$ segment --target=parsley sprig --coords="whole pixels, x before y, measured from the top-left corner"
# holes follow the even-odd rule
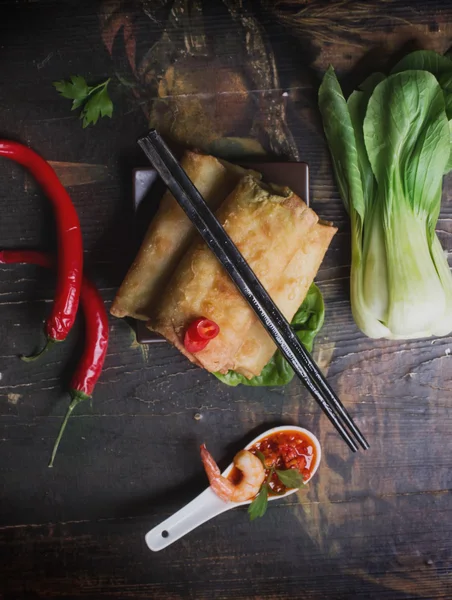
[[[111,118],[113,111],[113,104],[108,93],[108,86],[110,78],[103,82],[95,86],[88,85],[84,77],[77,75],[72,75],[69,81],[62,80],[54,82],[53,84],[57,91],[64,97],[73,100],[71,111],[81,107],[80,119],[83,119],[83,128],[85,128],[90,124],[96,124],[99,118],[106,116]]]
[[[298,470],[292,469],[280,470],[271,465],[267,476],[260,489],[259,492],[251,503],[248,508],[248,513],[251,521],[264,515],[267,509],[269,491],[270,489],[269,484],[274,473],[276,473],[281,483],[288,488],[298,488],[304,486],[303,476]],[[265,461],[265,457],[263,453],[257,450],[256,454],[263,464],[265,469],[268,469]]]

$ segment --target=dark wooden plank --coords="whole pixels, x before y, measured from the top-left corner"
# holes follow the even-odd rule
[[[290,503],[272,504],[266,519],[257,525],[249,523],[244,510],[224,514],[176,545],[159,554],[146,553],[141,532],[159,518],[161,513],[142,517],[57,522],[5,528],[0,531],[0,544],[5,576],[3,587],[6,597],[49,597],[193,598],[200,599],[221,598],[306,598],[316,600],[322,598],[376,598],[398,600],[423,597],[432,599],[449,598],[451,582],[449,551],[450,530],[444,522],[450,517],[450,495],[438,494],[434,499],[424,495],[405,496],[389,499],[370,498],[359,506],[354,533],[349,530],[349,512],[352,505],[329,501],[294,506]],[[318,540],[319,532],[305,527],[316,514],[325,525],[330,518],[329,539]],[[280,531],[292,531],[290,543],[281,544]],[[367,530],[367,545],[364,551],[359,530]],[[428,523],[423,519],[426,511],[431,515]],[[17,563],[22,565],[21,573],[17,573]],[[33,539],[33,550],[28,546]]]
[[[135,248],[131,192],[131,168],[145,164],[134,142],[151,121],[178,140],[232,155],[261,149],[282,155],[296,153],[310,165],[314,209],[340,227],[318,277],[327,305],[327,318],[314,354],[372,444],[371,451],[351,456],[298,382],[283,389],[228,388],[193,366],[166,344],[141,349],[127,323],[111,318],[111,342],[103,374],[96,389],[92,407],[82,404],[70,422],[53,471],[46,467],[52,444],[69,399],[65,389],[82,348],[81,321],[66,343],[33,365],[22,365],[16,354],[31,351],[42,340],[41,325],[50,307],[54,276],[32,267],[0,268],[0,596],[6,600],[41,598],[220,598],[449,599],[451,595],[451,429],[450,370],[452,339],[393,342],[365,339],[353,322],[348,299],[349,225],[336,189],[316,107],[316,89],[321,75],[331,61],[349,90],[372,69],[385,68],[402,47],[422,46],[445,51],[451,42],[452,3],[391,0],[374,3],[332,1],[327,14],[323,2],[243,2],[243,15],[235,14],[236,2],[203,2],[204,21],[193,4],[184,18],[179,0],[171,17],[165,1],[102,3],[108,22],[99,20],[100,3],[8,2],[2,4],[1,38],[0,133],[27,142],[51,161],[97,166],[93,168],[61,166],[82,223],[87,267],[109,307]],[[224,465],[257,431],[285,422],[303,424],[320,436],[324,455],[319,474],[307,491],[271,506],[265,518],[250,524],[243,509],[226,513],[159,554],[151,554],[144,546],[144,533],[206,486],[197,447],[204,440]],[[0,161],[0,246],[54,248],[53,216],[46,200],[25,172],[8,161]],[[95,82],[117,73],[136,88],[114,82],[115,116],[83,131],[68,101],[57,96],[51,82],[78,73]],[[439,233],[446,250],[451,250],[451,180],[446,179]],[[191,52],[175,51],[173,41],[187,43]],[[153,56],[161,86],[149,74]],[[174,15],[181,19],[186,37],[174,28]],[[131,30],[136,41],[135,62],[130,41]],[[171,36],[165,40],[161,32],[165,25]],[[115,39],[109,53],[108,31]]]

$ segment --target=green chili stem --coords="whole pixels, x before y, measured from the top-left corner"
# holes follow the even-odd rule
[[[32,362],[36,360],[42,356],[44,354],[56,343],[57,343],[57,340],[48,337],[45,345],[42,350],[36,353],[29,356],[21,355],[20,358],[25,362]]]
[[[70,403],[56,439],[54,445],[50,461],[48,466],[49,468],[53,467],[54,462],[58,449],[59,445],[64,433],[66,426],[71,415],[74,410],[78,404],[88,399],[89,396],[79,391],[72,391],[71,394],[72,399]]]

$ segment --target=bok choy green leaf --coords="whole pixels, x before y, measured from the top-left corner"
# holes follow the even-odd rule
[[[450,77],[452,83],[452,61],[435,53],[411,53],[397,66],[388,78],[379,73],[372,75],[346,101],[332,67],[326,72],[319,91],[319,106],[340,194],[350,217],[352,246],[351,287],[352,312],[356,323],[365,334],[373,338],[405,339],[447,334],[452,331],[452,277],[447,261],[435,232],[441,203],[442,177],[448,168],[451,146],[450,124],[446,112],[448,89],[444,82]]]
[[[409,70],[422,70],[427,71],[436,77],[443,91],[444,97],[446,114],[449,121],[450,136],[452,141],[452,60],[446,56],[443,56],[433,51],[421,50],[417,50],[407,55],[398,62],[391,72],[392,74]],[[452,147],[448,163],[446,164],[445,173],[448,173],[452,168]]]

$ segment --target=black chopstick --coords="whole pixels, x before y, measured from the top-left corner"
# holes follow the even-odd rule
[[[367,442],[326,380],[309,354],[298,339],[288,322],[274,303],[250,267],[214,215],[210,210],[199,193],[156,130],[151,130],[148,135],[140,139],[138,143],[173,195],[243,295],[255,312],[295,372],[314,397],[351,450],[356,451],[359,447],[342,424],[341,419],[350,429],[365,450],[369,447]],[[337,415],[332,407],[339,411]]]

